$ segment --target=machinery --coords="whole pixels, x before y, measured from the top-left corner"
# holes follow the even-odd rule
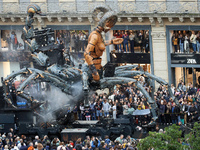
[[[167,82],[160,78],[147,72],[145,72],[137,66],[133,65],[120,66],[116,67],[109,63],[103,67],[102,72],[100,76],[100,80],[98,83],[92,82],[92,73],[87,65],[77,61],[67,50],[66,54],[70,63],[61,66],[55,63],[46,53],[48,51],[52,51],[59,50],[59,46],[55,44],[54,36],[54,32],[50,29],[46,28],[40,29],[33,29],[32,24],[34,19],[33,18],[35,14],[42,15],[39,5],[33,4],[28,7],[28,15],[26,20],[26,24],[23,30],[25,40],[28,45],[37,66],[36,68],[25,68],[11,74],[4,78],[2,82],[3,84],[4,98],[8,105],[13,108],[17,109],[16,105],[13,102],[12,97],[10,94],[10,86],[15,80],[20,80],[20,83],[16,90],[17,96],[23,98],[30,104],[29,108],[33,110],[36,115],[40,117],[45,121],[50,112],[54,112],[62,107],[67,104],[71,106],[75,105],[79,101],[84,101],[84,106],[87,107],[89,106],[89,92],[94,91],[98,89],[111,88],[117,84],[125,84],[129,82],[135,83],[135,86],[141,91],[148,101],[151,107],[151,111],[154,122],[157,118],[157,114],[156,111],[157,107],[156,103],[145,89],[135,77],[138,76],[143,76],[147,78],[149,83],[154,89],[153,82],[156,81],[160,84],[167,86],[171,97],[176,103],[178,106],[178,102],[171,91],[170,84],[169,86]],[[124,125],[120,127],[120,131],[124,130],[123,131],[127,133],[133,132],[132,126],[129,126],[131,122],[126,120]],[[55,97],[49,97],[48,97],[52,92],[56,93],[60,92],[55,96],[62,96],[65,100],[61,104],[57,99],[54,102]],[[114,127],[109,127],[109,130],[102,130],[98,132],[105,132],[109,131],[109,135],[117,134],[116,126]],[[53,106],[58,103],[60,103],[55,109],[53,109]],[[116,120],[110,124],[116,124]],[[93,134],[91,129],[90,131],[92,135]],[[48,100],[44,98],[47,97],[49,99]],[[64,95],[60,94],[61,93],[65,93]],[[49,104],[52,103],[49,108]],[[106,122],[105,125],[109,125]],[[39,112],[37,111],[39,108]]]

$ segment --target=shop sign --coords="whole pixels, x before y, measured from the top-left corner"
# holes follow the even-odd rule
[[[200,64],[200,54],[180,54],[176,53],[178,54],[171,54],[171,64]]]
[[[195,59],[187,59],[187,64],[196,64],[197,63]]]

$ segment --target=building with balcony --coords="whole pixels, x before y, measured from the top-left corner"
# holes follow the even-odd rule
[[[95,6],[100,5],[105,5],[109,7],[118,14],[118,21],[114,28],[104,35],[105,39],[113,38],[114,34],[119,30],[123,32],[128,31],[128,35],[132,31],[137,38],[135,38],[135,49],[134,53],[130,53],[130,40],[128,45],[129,49],[126,54],[120,50],[117,54],[117,59],[113,59],[110,54],[111,50],[116,49],[113,45],[109,46],[103,56],[103,61],[104,65],[108,61],[124,64],[124,63],[139,64],[145,68],[148,71],[164,79],[170,83],[178,84],[179,80],[183,80],[186,84],[190,82],[194,84],[199,82],[197,80],[200,75],[200,63],[199,58],[200,54],[196,53],[193,53],[195,44],[190,38],[192,35],[192,31],[195,31],[196,41],[196,49],[198,53],[200,46],[198,41],[200,22],[200,0],[192,0],[188,1],[184,0],[0,0],[0,73],[0,77],[4,77],[12,72],[20,69],[21,67],[26,66],[28,52],[23,54],[26,58],[26,61],[20,61],[19,59],[16,60],[14,53],[18,53],[19,57],[23,55],[19,54],[17,49],[14,51],[13,45],[9,45],[5,38],[11,35],[13,31],[17,35],[18,42],[24,44],[21,38],[22,31],[26,18],[26,9],[29,4],[34,3],[38,4],[46,15],[47,16],[41,16],[35,15],[34,27],[36,28],[46,27],[50,27],[55,30],[56,36],[59,31],[72,34],[79,31],[90,32],[97,24],[93,19],[92,12]],[[148,51],[145,52],[146,43],[142,44],[138,38],[140,34],[144,35],[143,39],[148,36]],[[180,45],[181,34],[184,39]]]

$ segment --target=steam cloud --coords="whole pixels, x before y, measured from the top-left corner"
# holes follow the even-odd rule
[[[78,102],[80,100],[83,98],[83,94],[81,81],[78,82],[72,85],[72,95],[68,95],[61,91],[62,90],[52,85],[50,85],[50,91],[35,92],[30,92],[34,90],[33,89],[29,89],[30,93],[34,98],[38,98],[40,97],[44,103],[40,107],[40,112],[36,114],[40,116],[43,122],[51,122],[56,119],[55,112],[59,110],[61,111],[62,109],[65,111],[67,111],[69,109],[72,111],[74,107]]]

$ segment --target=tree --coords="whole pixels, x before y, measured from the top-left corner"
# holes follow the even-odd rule
[[[195,122],[194,125],[193,129],[191,129],[191,132],[185,136],[185,140],[188,145],[189,145],[190,149],[195,150],[199,150],[200,148],[200,123]]]
[[[141,140],[139,144],[138,143],[138,148],[141,150],[149,150],[153,148],[155,150],[182,150],[188,146],[186,145],[182,145],[181,141],[182,141],[181,135],[182,133],[179,126],[172,124],[174,125],[165,128],[165,133],[163,133],[149,132],[149,136]]]

